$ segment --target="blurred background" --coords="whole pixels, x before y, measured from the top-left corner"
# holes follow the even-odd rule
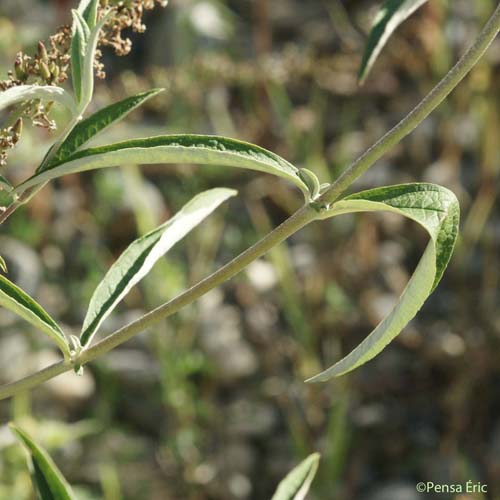
[[[18,418],[48,449],[82,500],[230,500],[270,499],[277,483],[292,466],[314,450],[322,453],[321,465],[309,499],[414,500],[434,497],[415,492],[417,481],[456,484],[471,480],[489,485],[487,495],[436,495],[440,499],[500,499],[500,305],[499,290],[500,206],[497,198],[500,164],[500,39],[440,109],[352,187],[358,189],[412,181],[437,182],[455,191],[462,205],[461,237],[449,268],[435,293],[412,323],[381,355],[352,374],[326,384],[308,386],[302,381],[346,354],[386,315],[404,287],[427,243],[425,232],[401,218],[382,214],[346,216],[308,226],[232,280],[186,309],[86,367],[84,376],[64,375],[0,405],[0,500],[33,499],[25,458],[4,424]],[[157,134],[184,132],[221,134],[254,142],[316,172],[322,182],[332,181],[346,165],[408,112],[466,49],[497,4],[494,0],[432,0],[405,22],[391,39],[363,88],[357,86],[356,75],[367,33],[380,2],[372,0],[172,0],[166,9],[157,8],[146,16],[147,33],[132,35],[134,52],[123,59],[105,51],[107,80],[98,83],[92,110],[150,87],[166,87],[162,94],[108,132],[98,142]],[[46,188],[1,227],[0,253],[8,263],[10,278],[33,296],[70,332],[78,334],[91,294],[109,266],[133,239],[167,219],[197,192],[217,185],[238,188],[239,197],[220,209],[172,250],[102,326],[102,336],[172,297],[235,256],[292,213],[301,203],[301,194],[278,178],[226,168],[131,165],[62,178]],[[0,68],[3,79],[21,47],[29,54],[61,24],[69,22],[69,0],[2,0],[0,7]],[[56,361],[58,356],[44,338],[4,309],[0,315],[0,380],[5,383]],[[3,174],[18,183],[35,169],[54,137],[44,131],[28,129]]]

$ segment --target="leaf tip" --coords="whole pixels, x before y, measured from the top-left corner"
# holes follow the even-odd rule
[[[310,384],[316,383],[327,382],[334,378],[336,378],[346,374],[356,368],[356,365],[350,366],[349,367],[341,366],[341,360],[329,368],[305,380],[304,382]]]
[[[358,73],[357,82],[358,88],[359,88],[363,87],[367,77],[368,76],[368,72],[367,71],[363,71],[359,70],[361,71]]]
[[[362,57],[357,76],[357,83],[358,87],[362,87],[365,83],[371,71],[375,59],[373,55],[374,54],[370,55],[366,50]]]
[[[219,187],[218,188],[214,188],[205,192],[206,193],[211,193],[218,196],[219,197],[224,201],[232,197],[233,197],[237,196],[238,192],[237,190],[231,188]],[[202,195],[205,193],[201,193]]]
[[[25,438],[24,433],[16,423],[12,421],[9,421],[7,425],[16,438],[22,441],[24,441]]]
[[[77,27],[81,19],[81,17],[79,13],[76,9],[71,9],[71,15],[74,22],[74,28],[72,29],[77,29]]]
[[[228,188],[219,188],[225,191],[227,193],[228,197],[233,197],[237,196],[238,192],[236,189]]]
[[[319,374],[314,376],[313,376],[305,380],[304,383],[311,384],[313,384],[323,382],[327,380],[327,379],[322,377],[321,374]]]

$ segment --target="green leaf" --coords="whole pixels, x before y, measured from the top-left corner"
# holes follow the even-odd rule
[[[276,491],[271,500],[303,500],[307,494],[318,468],[320,456],[317,452],[309,456],[291,471],[280,483]]]
[[[361,85],[363,83],[382,49],[395,29],[403,22],[414,12],[428,0],[386,0],[375,19],[374,24],[368,38],[359,72],[358,79]]]
[[[82,16],[81,13],[76,10],[72,10],[73,21],[72,30],[71,53],[71,61],[72,79],[73,87],[77,102],[80,103],[82,99],[83,73],[83,65],[85,57],[87,41],[89,34],[89,28]]]
[[[7,265],[3,257],[1,255],[0,257],[0,269],[5,273],[7,273],[8,272]]]
[[[73,129],[61,145],[51,161],[46,165],[42,164],[36,172],[38,173],[62,162],[92,138],[111,125],[115,123],[123,118],[146,101],[161,92],[164,89],[154,89],[149,91],[138,94],[106,107],[98,111],[86,119],[78,123]]]
[[[152,268],[157,261],[176,243],[200,223],[223,202],[236,194],[236,191],[222,188],[216,188],[197,195],[189,202],[172,218],[157,228],[136,240],[126,249],[109,270],[93,294],[84,322],[80,338],[82,347],[87,345],[101,324],[134,285],[138,283]]]
[[[43,183],[55,178],[74,173],[125,164],[159,164],[190,163],[206,165],[219,165],[239,167],[268,173],[287,179],[303,190],[307,197],[311,196],[309,190],[300,177],[298,169],[277,155],[262,148],[242,141],[216,136],[188,135],[171,135],[131,140],[100,147],[79,151],[62,161],[33,176],[15,188],[14,192],[19,193],[32,186]]]
[[[14,424],[10,422],[9,426],[14,434],[25,447],[29,456],[29,463],[34,487],[40,500],[76,500],[70,486],[65,479],[47,452],[33,440],[31,436]]]
[[[66,107],[73,112],[76,110],[76,104],[72,96],[62,88],[53,86],[27,85],[19,85],[0,92],[0,110],[13,105],[26,101],[37,99],[44,101],[53,101],[58,102]]]
[[[55,341],[66,357],[69,356],[69,348],[64,334],[58,325],[44,309],[31,297],[20,288],[0,274],[0,305],[12,311],[42,331]]]
[[[396,337],[421,308],[427,298],[437,286],[451,257],[458,233],[459,225],[459,204],[454,194],[446,188],[428,183],[416,183],[385,187],[357,193],[335,203],[323,218],[327,218],[345,213],[387,211],[402,215],[417,222],[426,229],[430,236],[430,241],[413,275],[392,311],[352,352],[328,369],[308,380],[308,382],[319,382],[344,374],[360,366],[376,356]]]
[[[93,29],[96,24],[97,16],[97,12],[99,4],[99,0],[82,0],[79,5],[77,10],[88,25],[89,29]]]
[[[79,113],[82,114],[85,110],[92,99],[94,88],[94,69],[95,55],[99,38],[99,33],[111,14],[111,12],[100,20],[90,31],[87,36],[85,46],[85,51],[81,66],[81,96],[79,102]]]

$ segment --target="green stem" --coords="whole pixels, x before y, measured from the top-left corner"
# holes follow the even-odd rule
[[[74,362],[83,365],[106,353],[157,322],[173,314],[185,306],[193,302],[212,289],[226,281],[242,270],[250,263],[309,223],[321,217],[318,206],[331,204],[363,173],[371,166],[386,152],[416,127],[435,109],[469,72],[486,50],[500,30],[500,4],[473,45],[443,79],[422,101],[415,109],[357,160],[313,203],[303,207],[261,240],[214,273],[180,295],[110,335],[93,346],[83,351]],[[7,398],[21,391],[30,389],[60,374],[72,369],[72,365],[64,360],[31,375],[0,388],[0,400]]]
[[[500,31],[500,3],[472,46],[467,51],[456,64],[420,103],[393,128],[346,169],[326,191],[316,201],[321,204],[328,205],[332,203],[358,178],[388,151],[397,144],[420,124],[451,92],[471,70],[485,52]]]
[[[0,400],[11,397],[19,393],[33,388],[48,380],[49,380],[63,373],[72,369],[71,363],[64,361],[60,361],[24,378],[23,378],[11,383],[3,385],[0,389]]]

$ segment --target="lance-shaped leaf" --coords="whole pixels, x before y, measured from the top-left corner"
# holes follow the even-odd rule
[[[88,38],[90,34],[90,30],[86,22],[78,10],[72,10],[73,21],[72,28],[71,55],[71,65],[73,89],[77,100],[79,104],[82,99],[83,73],[83,68],[87,45]]]
[[[70,486],[45,449],[35,442],[31,436],[14,424],[8,424],[14,434],[24,446],[28,453],[29,459],[28,461],[34,487],[40,500],[76,500]]]
[[[42,165],[37,169],[37,173],[50,168],[54,165],[59,164],[84,145],[91,139],[111,125],[122,119],[132,111],[164,89],[154,89],[127,98],[119,102],[110,105],[98,111],[86,119],[80,122],[75,126],[59,148],[51,161],[46,165]]]
[[[99,0],[81,0],[77,10],[88,25],[89,29],[93,29],[96,24],[97,16],[97,12],[99,4]]]
[[[80,341],[82,346],[87,345],[90,341],[102,322],[112,311],[134,285],[138,283],[151,269],[157,261],[163,255],[194,228],[199,224],[222,203],[230,197],[235,195],[237,191],[221,188],[217,188],[202,193],[196,196],[189,202],[173,217],[157,228],[136,240],[126,249],[112,266],[96,289],[91,299],[81,332]]]
[[[15,192],[19,193],[30,187],[64,175],[96,169],[127,164],[168,164],[189,163],[196,164],[230,166],[254,170],[271,174],[284,178],[292,182],[304,192],[308,198],[310,193],[307,187],[299,175],[299,169],[277,155],[258,146],[238,140],[215,136],[191,135],[169,135],[130,140],[101,147],[91,148],[76,152],[68,158],[36,174],[23,183],[16,187]]]
[[[81,66],[81,96],[79,102],[79,111],[82,115],[90,102],[91,102],[94,90],[94,69],[95,55],[99,38],[99,34],[102,28],[109,18],[112,13],[109,13],[101,18],[91,30],[86,40],[84,57]]]
[[[31,297],[20,288],[0,274],[0,305],[12,311],[42,331],[55,341],[66,357],[69,356],[69,348],[64,334],[58,325],[44,309]]]
[[[363,83],[382,49],[395,29],[414,12],[428,0],[386,0],[375,19],[373,26],[369,35],[359,72],[358,78],[360,83]]]
[[[0,92],[0,110],[13,105],[26,101],[37,99],[44,101],[53,101],[58,102],[66,107],[73,112],[76,110],[76,104],[72,96],[62,88],[52,86],[30,85],[19,85]]]
[[[383,350],[401,331],[416,314],[438,284],[451,257],[458,233],[459,221],[459,204],[454,194],[446,188],[426,183],[414,183],[380,188],[358,193],[335,203],[329,211],[325,213],[325,218],[347,213],[387,211],[402,215],[417,222],[426,229],[430,236],[430,241],[408,284],[391,312],[352,352],[328,369],[312,378],[307,382],[319,382],[344,374],[367,362]]]
[[[271,500],[303,500],[306,496],[309,490],[318,468],[320,457],[319,453],[314,453],[305,459],[288,474],[280,483],[276,491]]]

